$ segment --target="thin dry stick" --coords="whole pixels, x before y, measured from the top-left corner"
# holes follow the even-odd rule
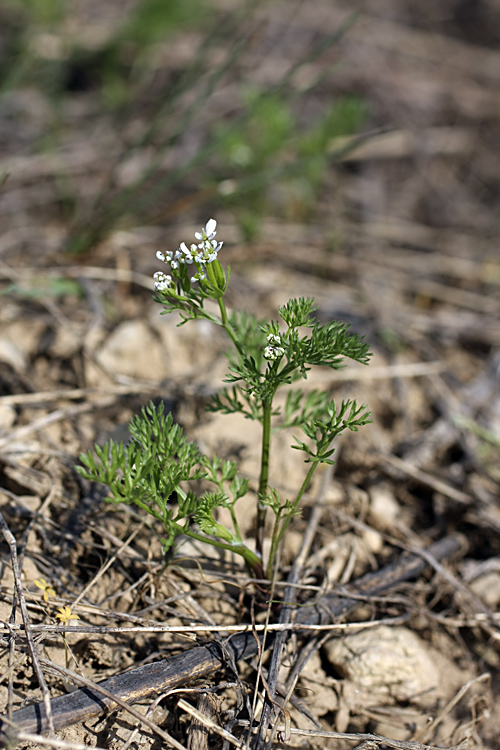
[[[351,741],[356,742],[381,744],[396,750],[466,750],[468,747],[467,739],[458,745],[446,748],[422,744],[415,741],[401,741],[392,739],[379,735],[368,733],[362,733],[358,734],[350,733],[343,733],[304,729],[290,728],[290,734],[293,735]],[[287,729],[283,726],[278,726],[276,731],[283,732]]]
[[[79,602],[85,598],[89,590],[93,587],[116,560],[121,553],[126,550],[137,534],[142,530],[144,523],[140,523],[121,546],[109,559],[101,568],[75,600],[73,606],[77,606]]]
[[[369,382],[375,380],[386,380],[396,378],[414,378],[429,375],[433,375],[447,369],[447,364],[443,361],[435,361],[431,362],[423,362],[390,364],[385,366],[370,366],[369,371],[362,366],[354,366],[349,370],[343,370],[325,373],[321,373],[314,378],[314,382],[306,383],[300,386],[307,391],[313,387],[318,388],[319,383],[327,386],[343,382],[357,382],[364,381]]]
[[[176,592],[176,601],[181,600],[191,614],[200,619],[200,621],[205,622],[212,626],[216,626],[216,623],[212,616],[196,601],[196,599],[187,592],[182,591],[181,587],[171,578],[168,582],[169,587]]]
[[[8,714],[10,720],[12,718],[13,692],[14,666],[15,638],[15,634],[12,628],[15,624],[17,603],[17,597],[13,595],[11,612],[9,618],[9,628],[10,632],[9,643],[9,665],[8,688]],[[18,556],[18,572],[22,571],[23,565],[24,557],[30,533],[34,522],[33,517],[28,524],[23,534]]]
[[[30,393],[12,394],[0,396],[0,403],[6,405],[17,405],[45,403],[62,399],[70,400],[111,395],[125,395],[140,392],[158,392],[158,386],[154,384],[140,381],[135,381],[128,384],[115,383],[101,388],[94,388],[60,389]],[[437,373],[446,368],[446,364],[441,362],[431,362],[429,363],[417,363],[389,365],[385,367],[373,367],[369,370],[355,368],[348,372],[336,371],[334,377],[330,376],[324,378],[325,383],[337,383],[341,381],[353,381],[385,379],[396,377],[412,378]],[[162,381],[163,387],[171,385],[170,381]],[[307,383],[302,386],[307,389]],[[315,380],[314,387],[318,387]]]
[[[54,736],[55,732],[51,708],[50,695],[48,687],[40,665],[30,625],[30,620],[24,596],[20,575],[17,552],[17,544],[15,539],[3,516],[0,511],[0,524],[4,538],[8,545],[10,550],[16,594],[18,599],[22,615],[27,642],[34,670],[42,692],[44,706],[46,714],[49,736]]]
[[[393,455],[388,455],[380,453],[380,458],[385,462],[397,469],[412,477],[424,485],[429,487],[458,503],[468,505],[472,505],[475,500],[472,496],[455,488],[442,480],[429,474],[429,473],[418,468],[411,463]]]
[[[129,385],[114,384],[101,388],[60,389],[49,391],[41,391],[33,393],[12,394],[10,395],[0,396],[0,404],[7,405],[18,405],[46,403],[62,399],[67,400],[74,400],[93,397],[115,395],[126,395],[146,391],[157,392],[159,387],[151,383],[148,384],[140,382]]]
[[[259,682],[261,682],[268,694],[268,698],[272,703],[272,698],[269,692],[268,684],[263,675],[263,660],[267,637],[270,627],[270,623],[272,608],[272,603],[274,599],[276,580],[276,571],[279,560],[279,553],[275,561],[275,569],[271,583],[271,588],[269,594],[269,599],[264,626],[262,639],[257,635],[258,627],[255,622],[254,615],[254,602],[252,601],[251,615],[252,629],[252,635],[254,635],[257,652],[257,669],[254,692],[250,715],[253,723],[257,706],[259,695]],[[247,738],[246,748],[250,741],[250,733]]]
[[[28,424],[13,430],[8,436],[0,440],[0,450],[4,449],[14,441],[22,439],[32,434],[41,430],[50,425],[60,421],[74,417],[83,413],[97,409],[101,409],[114,403],[115,398],[108,398],[93,402],[81,404],[63,409],[56,410]]]
[[[124,744],[121,748],[121,750],[127,750],[136,738],[138,734],[141,729],[143,722],[140,722],[133,730]],[[168,696],[168,693],[163,693],[155,699],[147,709],[145,716],[149,718],[152,713],[162,700]]]
[[[210,733],[206,725],[197,719],[192,720],[188,730],[187,741],[187,746],[188,750],[208,750],[209,746]],[[217,720],[219,716],[221,699],[212,691],[199,694],[196,710],[207,720],[217,726]],[[214,743],[210,743],[211,747]]]
[[[281,697],[285,699],[284,703],[285,707],[289,701],[294,707],[303,715],[311,721],[316,728],[321,729],[321,725],[314,718],[309,710],[299,698],[293,696],[293,690],[290,692],[285,684],[280,681],[277,686],[277,692]],[[262,671],[265,678],[267,679],[267,671],[263,666]],[[281,710],[281,705],[279,707]]]
[[[297,567],[296,573],[289,576],[290,584],[296,583],[302,572],[318,527],[323,511],[323,506],[320,499],[326,488],[326,482],[328,474],[324,470],[318,501],[313,510],[310,521],[305,533],[302,546],[294,568]],[[288,691],[283,703],[285,708],[293,693],[299,674],[298,672],[295,677],[290,681]],[[284,741],[289,741],[290,731],[289,722],[285,722],[285,731],[280,734]],[[278,731],[275,723],[272,730],[271,735],[266,746],[270,748]],[[290,588],[285,589],[285,600],[289,600],[288,593],[293,592],[293,600],[295,600],[296,593],[291,585]]]
[[[245,747],[244,743],[236,738],[229,732],[225,730],[217,724],[211,719],[200,712],[183,699],[180,699],[177,704],[179,708],[187,713],[212,732],[216,733],[228,742],[241,749]]]
[[[296,631],[348,631],[372,628],[387,622],[387,618],[360,623],[343,623],[309,624],[302,622],[290,623],[226,625],[213,625],[209,624],[180,626],[160,626],[144,624],[139,626],[126,626],[122,627],[81,625],[71,625],[71,633],[101,634],[158,633],[171,633],[182,634],[205,633],[239,634],[265,632],[282,632],[286,633]],[[68,631],[68,625],[52,625],[40,624],[31,626],[31,632],[54,633],[63,633]],[[22,631],[25,627],[21,625],[9,626],[0,623],[0,632]],[[355,596],[351,594],[353,600],[365,601],[368,595]],[[115,613],[116,619],[124,619],[129,617],[128,615]],[[390,618],[391,623],[399,622],[407,617]],[[55,600],[55,603],[71,603],[71,600]],[[101,614],[106,615],[106,610]]]
[[[445,568],[426,550],[422,549],[417,551],[436,571],[440,575],[457,591],[461,593],[475,614],[482,614],[487,618],[483,621],[478,619],[478,624],[497,644],[500,639],[500,625],[496,620],[495,613],[486,606],[465,584],[460,581]]]
[[[8,671],[7,690],[8,694],[7,705],[7,710],[8,720],[12,720],[14,696],[14,679],[15,657],[14,659],[15,651],[15,634],[11,631],[9,639]],[[15,596],[11,614],[9,618],[9,623],[14,619],[15,615],[14,612]],[[2,678],[0,682],[4,682]]]
[[[287,679],[286,686],[285,706],[291,699],[296,685],[301,673],[310,659],[330,638],[332,634],[328,633],[320,637],[317,636],[307,643],[307,646],[302,649],[289,674]],[[307,718],[320,730],[321,726],[314,716],[310,715],[307,711]],[[387,623],[389,625],[397,624],[407,618],[396,618],[392,621]],[[276,733],[277,729],[273,727],[273,733]]]
[[[152,662],[125,673],[114,676],[99,685],[100,690],[105,685],[114,699],[104,698],[92,689],[86,688],[53,699],[52,704],[54,720],[58,729],[85,720],[116,707],[115,696],[132,703],[163,691],[184,686],[191,680],[210,675],[223,668],[226,662],[219,643],[209,643],[188,650],[162,661]],[[403,581],[416,577],[429,565],[420,555],[403,555],[393,563],[373,573],[369,573],[353,582],[344,591],[342,596],[331,593],[325,594],[321,599],[300,608],[296,614],[294,628],[317,629],[354,610],[360,601],[383,592]],[[44,732],[48,729],[43,703],[18,709],[12,716],[20,730]],[[255,638],[251,632],[235,634],[225,642],[224,649],[231,651],[234,662],[255,656],[257,649]],[[429,551],[435,559],[442,559],[457,553],[463,546],[461,538],[457,536],[448,536],[430,546]],[[5,735],[5,725],[1,724],[0,733]]]
[[[473,686],[481,682],[491,682],[491,673],[483,673],[483,674],[467,682],[438,714],[431,723],[426,726],[419,735],[419,740],[424,741],[435,729],[469,690]]]

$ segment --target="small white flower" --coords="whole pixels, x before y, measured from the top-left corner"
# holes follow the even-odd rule
[[[186,264],[186,259],[179,248],[175,253],[170,253],[169,261],[172,269],[178,268],[180,263]]]
[[[268,346],[264,350],[264,358],[270,360],[274,361],[279,359],[285,354],[285,350],[281,345],[281,340],[280,336],[274,334],[270,334],[267,336]]]
[[[211,218],[207,223],[205,228],[200,232],[196,232],[195,236],[197,240],[201,240],[198,245],[191,245],[191,252],[194,262],[201,264],[211,263],[217,259],[218,252],[222,247],[223,243],[215,240],[217,222]]]
[[[204,230],[203,229],[201,233],[196,231],[195,235],[196,239],[201,240],[206,240],[211,241],[215,236],[217,223],[214,219],[210,219],[207,223]]]
[[[171,251],[164,252],[158,251],[155,256],[162,262],[169,263],[172,271],[176,271],[179,267],[179,264],[197,264],[198,272],[191,279],[192,282],[205,280],[207,275],[203,272],[203,267],[215,261],[223,243],[215,240],[217,221],[211,218],[200,232],[195,232],[195,237],[198,241],[198,244],[193,243],[189,248],[183,241],[175,252]],[[161,291],[167,289],[170,285],[171,277],[164,274],[160,277],[155,274],[154,277],[156,281],[154,287],[156,291]]]
[[[192,264],[193,262],[193,253],[196,249],[196,245],[192,245],[189,249],[184,242],[182,242],[176,254],[179,256],[179,261],[183,263]]]
[[[154,291],[163,291],[167,290],[170,286],[173,277],[162,272],[156,272],[152,275],[155,280],[154,285]]]
[[[217,220],[211,219],[207,222],[206,229],[207,235],[211,240],[211,235],[215,236],[217,224]]]
[[[275,346],[280,346],[281,344],[281,339],[279,335],[271,334],[269,334],[267,338],[268,344]]]
[[[196,262],[204,264],[213,262],[217,257],[217,253],[219,248],[216,242],[214,246],[213,244],[207,242],[205,243],[200,243],[198,247],[194,246],[193,247],[193,257]]]
[[[201,272],[198,272],[195,276],[191,277],[191,282],[193,283],[197,281],[201,281],[206,279],[206,275]]]

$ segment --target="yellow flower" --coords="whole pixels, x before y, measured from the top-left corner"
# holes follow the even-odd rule
[[[55,596],[55,591],[50,585],[43,577],[38,579],[34,580],[34,584],[43,591],[43,598],[45,602],[48,602],[50,596]]]
[[[59,619],[61,624],[65,624],[72,620],[80,620],[79,616],[72,613],[70,606],[64,606],[60,608],[59,607],[58,612],[55,616],[56,619]]]

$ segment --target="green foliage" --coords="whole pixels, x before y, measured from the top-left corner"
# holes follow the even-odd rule
[[[346,429],[356,432],[360,426],[371,422],[370,415],[363,406],[358,408],[356,401],[342,401],[339,411],[333,399],[328,404],[320,419],[320,411],[318,410],[309,414],[299,426],[315,447],[315,451],[305,443],[295,438],[297,444],[291,447],[302,451],[308,455],[306,463],[313,462],[331,464],[335,463],[330,458],[335,449],[330,447],[334,439]]]
[[[123,38],[141,45],[149,45],[163,40],[165,36],[181,28],[188,26],[198,25],[205,14],[205,3],[200,0],[142,0],[133,10],[131,15],[120,33]]]
[[[230,391],[224,390],[215,400],[222,410],[229,412],[245,409],[245,414],[254,418],[255,413],[262,414],[261,410],[264,402],[272,401],[279,386],[292,383],[299,376],[306,378],[311,365],[327,366],[333,369],[341,369],[346,357],[366,365],[369,358],[368,345],[357,335],[348,333],[349,325],[338,322],[322,325],[313,322],[314,300],[301,298],[290,300],[285,307],[279,307],[279,315],[289,328],[280,334],[278,322],[263,323],[259,328],[267,338],[274,336],[279,338],[284,355],[280,360],[268,361],[266,369],[261,369],[265,351],[262,346],[259,355],[254,350],[255,344],[258,340],[254,326],[254,335],[250,338],[251,344],[247,349],[244,338],[240,340],[241,345],[238,349],[238,360],[230,365],[226,382],[242,384]],[[311,330],[310,335],[301,336],[298,329],[304,327]],[[238,396],[248,403],[249,411],[246,410]],[[250,404],[252,399],[256,399],[257,411]],[[251,323],[251,319],[247,319],[247,323]]]
[[[306,125],[300,124],[300,110],[291,96],[284,94],[253,90],[244,97],[245,112],[240,124],[233,128],[216,127],[216,134],[223,133],[220,145],[223,169],[225,165],[232,176],[223,195],[238,217],[242,231],[247,240],[253,239],[258,232],[259,218],[268,211],[269,203],[278,190],[283,207],[295,207],[298,199],[302,204],[302,214],[311,209],[323,184],[331,159],[331,143],[336,137],[351,135],[359,132],[366,118],[364,100],[356,96],[340,96],[316,119]]]
[[[114,501],[147,505],[149,509],[158,509],[162,518],[166,511],[166,505],[169,498],[177,489],[181,482],[197,480],[206,477],[206,471],[203,466],[203,459],[194,443],[187,440],[178,424],[174,424],[172,414],[163,415],[163,403],[156,409],[152,403],[137,416],[132,419],[129,425],[131,439],[128,446],[111,441],[102,447],[96,446],[97,464],[92,453],[82,454],[81,461],[88,470],[79,472],[88,479],[100,481],[109,486]]]
[[[309,328],[313,327],[314,323],[313,315],[317,308],[314,305],[314,300],[307,298],[301,298],[297,300],[291,300],[285,305],[278,308],[280,316],[289,328],[307,327]]]
[[[229,166],[235,169],[251,172],[257,169],[263,169],[284,147],[291,137],[294,125],[289,106],[283,96],[273,95],[263,95],[261,91],[253,90],[247,92],[244,101],[248,114],[241,126],[228,132],[222,130],[221,151]]]
[[[216,458],[211,461],[200,453],[195,444],[187,439],[179,425],[175,424],[171,414],[164,414],[163,402],[156,408],[152,402],[128,423],[131,439],[128,445],[112,441],[80,455],[81,466],[76,469],[86,479],[102,483],[109,488],[111,495],[110,502],[136,505],[160,523],[166,536],[159,537],[166,551],[174,545],[177,537],[184,534],[200,541],[215,542],[207,535],[215,535],[217,546],[233,550],[244,557],[249,565],[258,565],[258,557],[244,545],[236,522],[232,531],[220,525],[212,515],[217,507],[233,508],[235,502],[248,493],[248,481],[238,476],[236,464]],[[215,484],[218,489],[198,494],[193,488],[203,479]],[[193,523],[197,525],[201,534],[191,528]],[[232,501],[225,491],[226,484]],[[170,502],[175,495],[177,504]]]
[[[328,160],[327,156],[331,142],[337,137],[352,135],[359,132],[366,118],[366,107],[363,99],[356,96],[341,96],[332,103],[315,124],[299,138],[297,149],[299,156],[304,164],[303,176],[309,183],[312,195],[316,195],[323,182],[328,165]]]
[[[6,8],[22,12],[26,16],[26,20],[35,25],[50,25],[56,23],[61,20],[64,14],[64,0],[6,0]]]
[[[71,5],[60,0],[5,0],[2,19],[4,27],[0,47],[0,91],[38,87],[45,102],[49,119],[39,138],[32,141],[32,150],[56,154],[67,135],[66,100],[84,95],[112,128],[123,134],[120,153],[113,153],[100,193],[87,196],[70,165],[65,175],[60,158],[55,184],[59,199],[55,203],[66,221],[71,220],[65,248],[69,254],[85,253],[116,227],[156,222],[164,207],[193,189],[219,196],[234,212],[247,241],[258,235],[262,217],[270,212],[303,218],[312,212],[332,157],[328,145],[335,135],[359,132],[363,119],[363,101],[355,96],[341,97],[312,117],[304,118],[302,101],[322,80],[324,72],[306,88],[293,79],[303,67],[339,42],[349,22],[299,59],[272,84],[261,88],[239,86],[240,58],[254,44],[255,4],[243,3],[228,11],[205,0],[138,0],[125,8],[114,29],[105,32],[98,44],[87,42],[87,34],[66,33],[73,25]],[[187,30],[196,30],[189,59],[171,63],[166,70],[158,60],[173,36]],[[242,92],[221,123],[219,105],[212,106],[212,98],[220,95],[220,85]],[[165,169],[165,163],[178,163],[177,154],[194,131],[200,146],[176,168]],[[145,165],[134,174],[123,167],[136,163]]]
[[[169,265],[169,273],[155,272],[156,301],[162,305],[165,313],[179,311],[182,325],[193,319],[204,318],[220,326],[229,337],[228,372],[225,381],[231,385],[215,395],[208,409],[228,414],[239,413],[262,424],[262,458],[258,492],[256,552],[243,543],[234,507],[243,497],[248,504],[249,482],[238,475],[237,464],[215,456],[210,460],[201,454],[194,443],[188,440],[170,414],[164,415],[162,404],[157,409],[151,404],[132,420],[129,428],[131,439],[128,446],[112,442],[81,456],[80,473],[86,478],[106,484],[110,490],[113,502],[135,504],[162,523],[166,536],[161,538],[165,548],[171,547],[182,534],[240,554],[253,574],[263,576],[262,543],[266,509],[270,509],[275,517],[270,553],[265,572],[271,574],[278,549],[291,519],[300,512],[300,501],[319,464],[333,464],[333,440],[346,430],[354,431],[371,421],[365,407],[347,399],[339,406],[324,393],[314,390],[307,394],[298,389],[289,390],[282,408],[274,403],[277,390],[306,375],[312,366],[328,367],[335,370],[345,366],[346,358],[366,365],[371,355],[362,337],[350,332],[347,324],[335,321],[325,325],[316,322],[314,300],[306,298],[292,299],[278,310],[281,321],[259,321],[255,316],[241,312],[228,316],[223,299],[229,280],[229,268],[225,272],[217,257],[223,244],[215,240],[216,222],[211,219],[189,247],[183,242],[177,252],[159,253],[157,257]],[[295,449],[303,452],[309,468],[295,498],[282,501],[276,490],[269,486],[269,472],[272,424],[276,427],[298,427],[307,440],[295,438]],[[228,528],[218,518],[217,509],[229,510],[232,528]],[[204,306],[206,298],[217,302],[220,315],[207,311]],[[199,493],[201,481],[216,488]],[[195,277],[187,267],[195,265]],[[175,494],[177,508],[170,501]]]
[[[328,395],[324,392],[314,390],[305,395],[300,389],[293,389],[287,395],[283,415],[283,421],[278,425],[282,428],[299,426],[322,414],[326,413],[328,406]]]
[[[47,297],[61,297],[69,295],[79,297],[83,297],[83,290],[80,282],[68,278],[34,277],[27,283],[20,284],[16,283],[10,284],[1,291],[0,295],[14,294],[20,297],[35,299]]]

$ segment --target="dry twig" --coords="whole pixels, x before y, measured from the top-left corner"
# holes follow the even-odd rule
[[[257,651],[257,643],[252,631],[233,636],[226,641],[222,650],[218,642],[196,647],[164,661],[150,663],[126,673],[111,678],[96,686],[78,675],[73,676],[88,686],[72,693],[54,698],[50,703],[55,729],[61,728],[113,709],[124,703],[130,704],[140,699],[182,686],[192,680],[212,674],[224,667],[226,651],[231,653],[234,662],[254,656]],[[427,566],[427,561],[419,555],[402,555],[395,563],[374,573],[367,574],[347,587],[344,596],[329,593],[310,606],[301,607],[296,615],[296,624],[314,627],[329,623],[355,609],[361,600],[384,591],[403,581],[418,576]],[[47,715],[43,703],[17,710],[12,717],[18,731],[43,733],[48,729]],[[449,536],[431,546],[428,551],[434,560],[440,560],[458,552],[462,545],[461,539],[455,536]],[[1,727],[4,736],[10,730],[5,722]]]

